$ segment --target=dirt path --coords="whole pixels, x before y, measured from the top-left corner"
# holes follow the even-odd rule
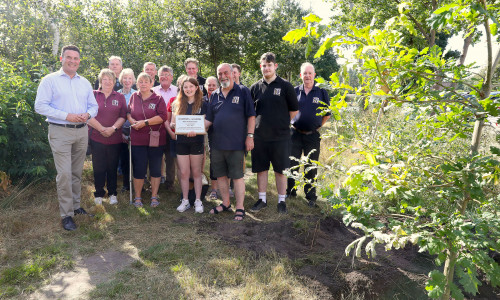
[[[78,299],[87,298],[88,294],[95,286],[108,280],[116,273],[124,269],[138,259],[137,251],[132,250],[127,253],[115,251],[110,251],[83,258],[78,260],[73,270],[58,273],[52,276],[50,283],[31,295],[28,299],[38,300],[67,299]]]

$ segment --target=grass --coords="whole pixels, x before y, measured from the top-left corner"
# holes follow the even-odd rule
[[[119,204],[113,207],[106,203],[97,206],[93,205],[93,190],[91,162],[85,161],[82,186],[82,206],[95,214],[94,218],[78,216],[76,220],[79,229],[71,233],[61,230],[55,183],[39,183],[24,191],[0,213],[0,298],[25,297],[42,285],[48,282],[52,274],[65,270],[71,270],[81,258],[99,254],[110,250],[128,253],[137,260],[119,272],[110,274],[85,297],[101,299],[319,299],[316,286],[312,286],[302,277],[296,274],[295,270],[306,265],[317,266],[331,259],[330,253],[313,254],[294,260],[279,255],[271,250],[263,253],[257,253],[224,241],[214,235],[206,225],[232,223],[233,214],[208,215],[208,210],[221,201],[205,201],[205,214],[199,215],[190,210],[182,214],[176,212],[180,191],[169,192],[160,187],[160,206],[155,209],[149,207],[150,192],[143,192],[144,208],[138,210],[129,205],[128,193],[118,195]],[[264,212],[257,214],[248,214],[247,219],[264,224],[290,219],[295,230],[308,241],[312,239],[316,223],[309,221],[308,217],[318,217],[319,211],[309,209],[303,191],[299,188],[297,200],[287,201],[288,215],[278,215],[275,208],[277,198],[274,175],[272,170],[269,174],[268,197],[270,205]],[[247,173],[246,184],[245,207],[248,211],[257,199],[256,175]],[[326,150],[336,146],[332,139],[323,139],[320,161],[327,161],[332,153]],[[358,153],[347,153],[341,160],[346,165],[360,158]],[[319,201],[322,212],[332,213],[324,201]],[[328,178],[337,188],[343,178]],[[344,299],[358,299],[358,293],[345,294]],[[251,167],[251,159],[249,155],[246,160],[246,168]]]
[[[99,284],[88,296],[92,298],[103,299],[159,298],[174,299],[224,298],[249,299],[318,298],[293,271],[294,266],[291,261],[272,252],[258,254],[229,244],[213,236],[209,230],[200,230],[198,222],[211,218],[219,222],[232,222],[232,214],[222,214],[216,217],[207,215],[209,208],[220,201],[206,201],[205,214],[199,215],[190,211],[180,214],[175,211],[178,201],[179,190],[173,193],[160,188],[160,206],[155,209],[148,207],[149,192],[142,193],[146,205],[140,210],[128,205],[128,194],[119,194],[117,207],[106,204],[93,206],[91,162],[85,161],[82,187],[82,207],[95,214],[94,218],[80,216],[74,217],[79,229],[71,233],[61,230],[55,183],[39,183],[30,187],[21,194],[0,213],[0,298],[25,297],[49,281],[53,274],[66,270],[73,270],[79,259],[112,250],[137,253],[137,261]],[[273,222],[301,215],[312,214],[305,200],[289,203],[290,215],[279,216],[274,208],[277,198],[273,172],[270,172],[268,198],[272,206],[259,216],[247,215],[249,219],[253,217],[260,222]],[[257,199],[256,176],[251,174],[246,180],[247,186],[245,206],[248,210]],[[297,226],[304,230],[308,223],[299,222]]]

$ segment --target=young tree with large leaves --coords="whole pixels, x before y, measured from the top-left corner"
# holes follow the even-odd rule
[[[336,138],[336,146],[331,157],[341,157],[345,152],[359,153],[359,159],[346,166],[338,162],[323,169],[322,178],[345,177],[340,188],[335,190],[331,181],[318,180],[323,196],[344,213],[344,222],[363,231],[365,235],[351,243],[346,250],[346,254],[353,252],[357,257],[362,254],[363,246],[367,256],[376,256],[376,244],[384,244],[386,250],[403,248],[409,242],[435,256],[435,264],[443,267],[429,273],[426,289],[431,298],[450,299],[464,299],[463,291],[475,295],[480,284],[480,272],[491,286],[500,286],[500,265],[489,255],[491,251],[500,251],[500,198],[498,194],[498,184],[500,176],[499,149],[490,146],[491,152],[478,151],[484,119],[490,116],[499,116],[499,100],[490,96],[492,71],[496,68],[492,47],[493,39],[498,36],[496,15],[500,8],[499,4],[490,4],[483,0],[460,1],[456,0],[435,10],[428,26],[438,29],[443,25],[453,29],[462,28],[466,24],[470,31],[483,28],[487,39],[485,54],[488,59],[486,74],[479,82],[472,81],[473,70],[452,60],[445,60],[438,45],[419,49],[406,44],[402,31],[413,30],[404,13],[386,23],[383,29],[349,26],[349,31],[344,34],[328,38],[315,56],[321,56],[326,49],[347,44],[356,46],[355,58],[362,60],[362,74],[360,87],[354,88],[341,79],[345,70],[332,75],[330,85],[339,92],[332,100],[329,109],[336,120],[342,124],[343,131],[333,130],[330,134]],[[342,109],[347,106],[345,99],[346,93],[353,93],[365,99],[365,108],[370,102],[380,110],[386,105],[398,111],[382,132],[375,121],[350,118]],[[285,39],[297,41],[304,37],[316,39],[321,31],[315,16],[308,16],[304,27],[288,33]],[[470,96],[456,90],[455,85],[467,86]]]

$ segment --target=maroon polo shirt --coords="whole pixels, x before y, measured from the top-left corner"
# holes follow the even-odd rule
[[[141,120],[150,119],[156,116],[160,116],[164,122],[167,118],[167,111],[165,102],[162,97],[155,93],[151,89],[152,95],[148,98],[143,100],[139,91],[132,94],[128,107],[128,113],[130,113],[132,118],[138,121]],[[131,128],[130,132],[131,142],[132,146],[149,146],[149,135],[150,129],[154,131],[160,131],[160,140],[159,145],[162,146],[166,144],[166,135],[167,133],[163,123],[156,125],[145,126],[139,130]]]
[[[94,95],[98,104],[98,114],[95,118],[103,127],[112,127],[115,123],[117,119],[121,117],[126,119],[127,107],[126,101],[124,95],[115,91],[114,91],[106,98],[104,93],[99,90],[94,90]],[[98,130],[89,127],[89,137],[96,142],[108,145],[122,143],[122,128],[120,128],[109,137],[105,137],[100,134]]]

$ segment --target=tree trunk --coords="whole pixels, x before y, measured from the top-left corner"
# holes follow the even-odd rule
[[[429,48],[430,48],[435,45],[436,33],[435,29],[432,29],[431,27],[429,38]],[[435,11],[438,7],[438,1],[436,0],[432,0],[432,10]]]
[[[445,290],[441,298],[441,300],[448,300],[450,299],[451,291],[451,285],[453,282],[454,272],[455,266],[457,259],[457,253],[453,251],[450,251],[451,247],[447,251],[447,258],[445,262],[444,270],[444,274],[446,278],[446,281]]]
[[[46,4],[44,1],[40,1],[40,7],[45,18],[50,24],[50,28],[53,33],[52,52],[51,50],[52,55],[56,56],[58,55],[60,38],[60,32],[58,27],[50,16],[47,10]]]
[[[487,41],[487,66],[486,75],[484,79],[483,84],[481,91],[481,100],[489,97],[491,90],[491,83],[493,74],[492,69],[493,71],[492,44],[491,32],[489,27],[488,16],[484,16],[483,24],[485,29],[485,33]],[[484,122],[483,116],[475,116],[479,118],[475,123],[473,135],[471,143],[471,155],[477,154],[479,147],[480,139]],[[481,0],[481,3],[484,9],[487,7],[486,0]]]
[[[472,41],[473,35],[473,33],[472,32],[469,36],[464,39],[464,41],[462,53],[459,60],[459,64],[458,65],[460,66],[464,64],[468,51],[468,49]]]

